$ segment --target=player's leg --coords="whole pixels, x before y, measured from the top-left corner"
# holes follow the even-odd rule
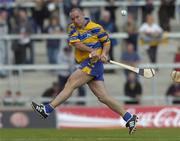
[[[136,127],[137,116],[136,115],[132,115],[128,112],[127,112],[123,109],[121,104],[115,99],[112,96],[108,95],[108,94],[107,90],[103,81],[97,81],[93,80],[88,83],[88,85],[89,87],[97,98],[98,98],[99,101],[105,104],[114,111],[122,116],[125,121],[127,122],[126,126],[129,127],[129,134],[131,134],[135,131]]]
[[[59,105],[66,101],[72,94],[73,90],[80,86],[88,82],[92,79],[92,76],[89,75],[85,73],[78,69],[78,70],[75,71],[69,78],[63,90],[57,95],[55,99],[53,99],[51,103],[44,105],[39,105],[34,102],[32,102],[32,106],[33,108],[41,117],[46,118],[54,109],[55,108]]]
[[[78,70],[75,71],[69,78],[65,86],[65,87],[57,96],[51,103],[52,106],[55,107],[56,107],[61,104],[69,98],[74,90],[75,89],[85,84],[90,81],[93,77],[85,73],[78,69]]]
[[[114,111],[122,116],[126,113],[124,109],[123,109],[121,104],[115,99],[109,95],[108,94],[108,93],[106,89],[103,81],[93,81],[93,80],[89,82],[88,85],[89,87],[98,99],[101,102],[105,104]]]

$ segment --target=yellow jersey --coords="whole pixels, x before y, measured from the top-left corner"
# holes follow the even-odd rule
[[[77,42],[81,42],[85,44],[87,46],[94,49],[97,49],[97,53],[100,54],[101,54],[103,47],[103,45],[110,44],[110,41],[108,33],[104,30],[102,26],[96,23],[91,21],[89,18],[85,18],[86,22],[86,25],[82,28],[80,29],[76,27],[73,23],[69,24],[68,29],[68,42],[69,46],[73,46],[73,43]],[[85,51],[82,51],[76,48],[75,51],[75,58],[78,63],[80,63],[86,59],[89,58],[89,52]]]

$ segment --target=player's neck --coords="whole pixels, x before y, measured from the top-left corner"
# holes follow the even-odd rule
[[[88,23],[88,20],[84,19],[81,27],[78,27],[81,29],[85,28]]]

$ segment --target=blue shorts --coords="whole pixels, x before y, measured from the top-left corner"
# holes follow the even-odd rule
[[[79,69],[83,70],[81,71],[84,72],[90,75],[91,76],[95,77],[94,78],[93,80],[99,80],[104,81],[103,75],[104,71],[104,67],[102,62],[98,60],[97,62],[93,62],[90,60],[93,60],[89,58],[80,63]]]

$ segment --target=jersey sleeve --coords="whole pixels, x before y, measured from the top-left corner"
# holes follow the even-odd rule
[[[71,47],[73,44],[73,43],[78,42],[80,42],[80,40],[78,36],[78,33],[76,29],[73,25],[69,25],[67,30],[68,34],[68,43]]]
[[[110,43],[110,39],[108,34],[107,31],[106,32],[102,26],[98,27],[100,28],[100,30],[98,34],[99,41],[102,43],[104,44],[102,45],[109,45]]]

